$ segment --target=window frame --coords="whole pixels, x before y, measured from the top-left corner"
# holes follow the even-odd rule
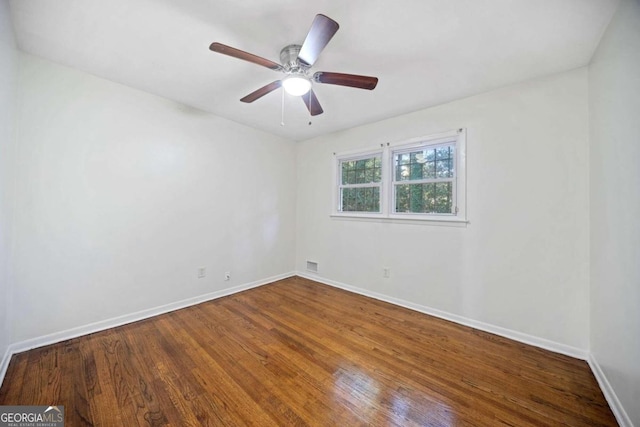
[[[430,223],[467,223],[466,190],[466,129],[460,129],[388,143],[380,144],[380,148],[334,153],[334,161],[333,204],[331,216],[358,219],[372,219],[414,223],[418,221]],[[395,212],[395,198],[396,184],[404,181],[395,181],[394,154],[415,151],[416,148],[434,147],[451,144],[455,145],[452,205],[452,213],[419,213]],[[382,170],[380,186],[380,212],[340,212],[340,195],[341,173],[340,166],[342,161],[366,158],[379,154],[382,159]],[[405,184],[410,184],[411,180],[407,180]]]
[[[334,215],[358,217],[381,217],[385,209],[383,203],[385,159],[383,149],[372,150],[349,152],[342,153],[336,156],[334,163],[334,193],[333,197],[334,201]],[[342,184],[342,162],[362,160],[375,157],[380,157],[381,173],[381,179],[378,183],[353,184]],[[378,212],[359,211],[352,211],[342,212],[342,203],[341,190],[345,188],[375,188],[376,186],[379,190],[380,198]]]

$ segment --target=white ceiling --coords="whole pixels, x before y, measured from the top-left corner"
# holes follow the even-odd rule
[[[12,0],[11,9],[18,46],[22,50],[95,75],[177,101],[262,130],[294,140],[301,140],[439,104],[528,79],[574,68],[587,64],[619,0],[350,0],[291,1],[284,0]],[[311,71],[330,71],[378,76],[379,86],[372,91],[316,83],[314,89],[325,113],[311,118],[301,100],[287,96],[285,103],[285,126],[280,126],[282,94],[276,91],[250,104],[240,103],[239,98],[280,77],[280,73],[233,58],[211,52],[208,48],[211,42],[217,41],[278,62],[280,49],[290,43],[302,43],[316,13],[323,13],[340,23],[340,29],[321,55]]]

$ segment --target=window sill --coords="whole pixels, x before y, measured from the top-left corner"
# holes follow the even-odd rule
[[[330,218],[338,220],[349,220],[388,223],[420,224],[431,225],[457,227],[466,227],[469,222],[465,219],[452,217],[433,217],[429,218],[404,216],[397,215],[387,216],[380,214],[367,214],[345,213],[331,213]]]

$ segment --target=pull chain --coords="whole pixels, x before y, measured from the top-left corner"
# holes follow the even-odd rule
[[[285,95],[285,91],[283,86],[282,88],[282,95],[281,100],[282,98],[281,116],[281,126],[285,127],[284,116],[284,109]]]

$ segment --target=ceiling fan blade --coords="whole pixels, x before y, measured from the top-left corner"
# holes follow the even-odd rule
[[[337,31],[339,28],[339,24],[330,18],[319,13],[314,19],[311,27],[303,43],[298,56],[298,60],[310,66],[314,64],[322,51]]]
[[[303,95],[301,97],[308,109],[312,117],[323,113],[323,110],[313,90],[308,90],[310,91]]]
[[[264,86],[242,98],[240,101],[247,103],[251,103],[269,93],[281,87],[282,83],[282,80],[278,80]]]
[[[219,53],[257,64],[276,71],[282,70],[284,68],[279,64],[274,62],[256,55],[216,42],[215,42],[210,45],[210,50]]]
[[[339,73],[329,72],[322,72],[320,71],[315,73],[313,77],[314,81],[321,83],[338,85],[371,90],[375,88],[378,82],[378,78],[374,77]]]

